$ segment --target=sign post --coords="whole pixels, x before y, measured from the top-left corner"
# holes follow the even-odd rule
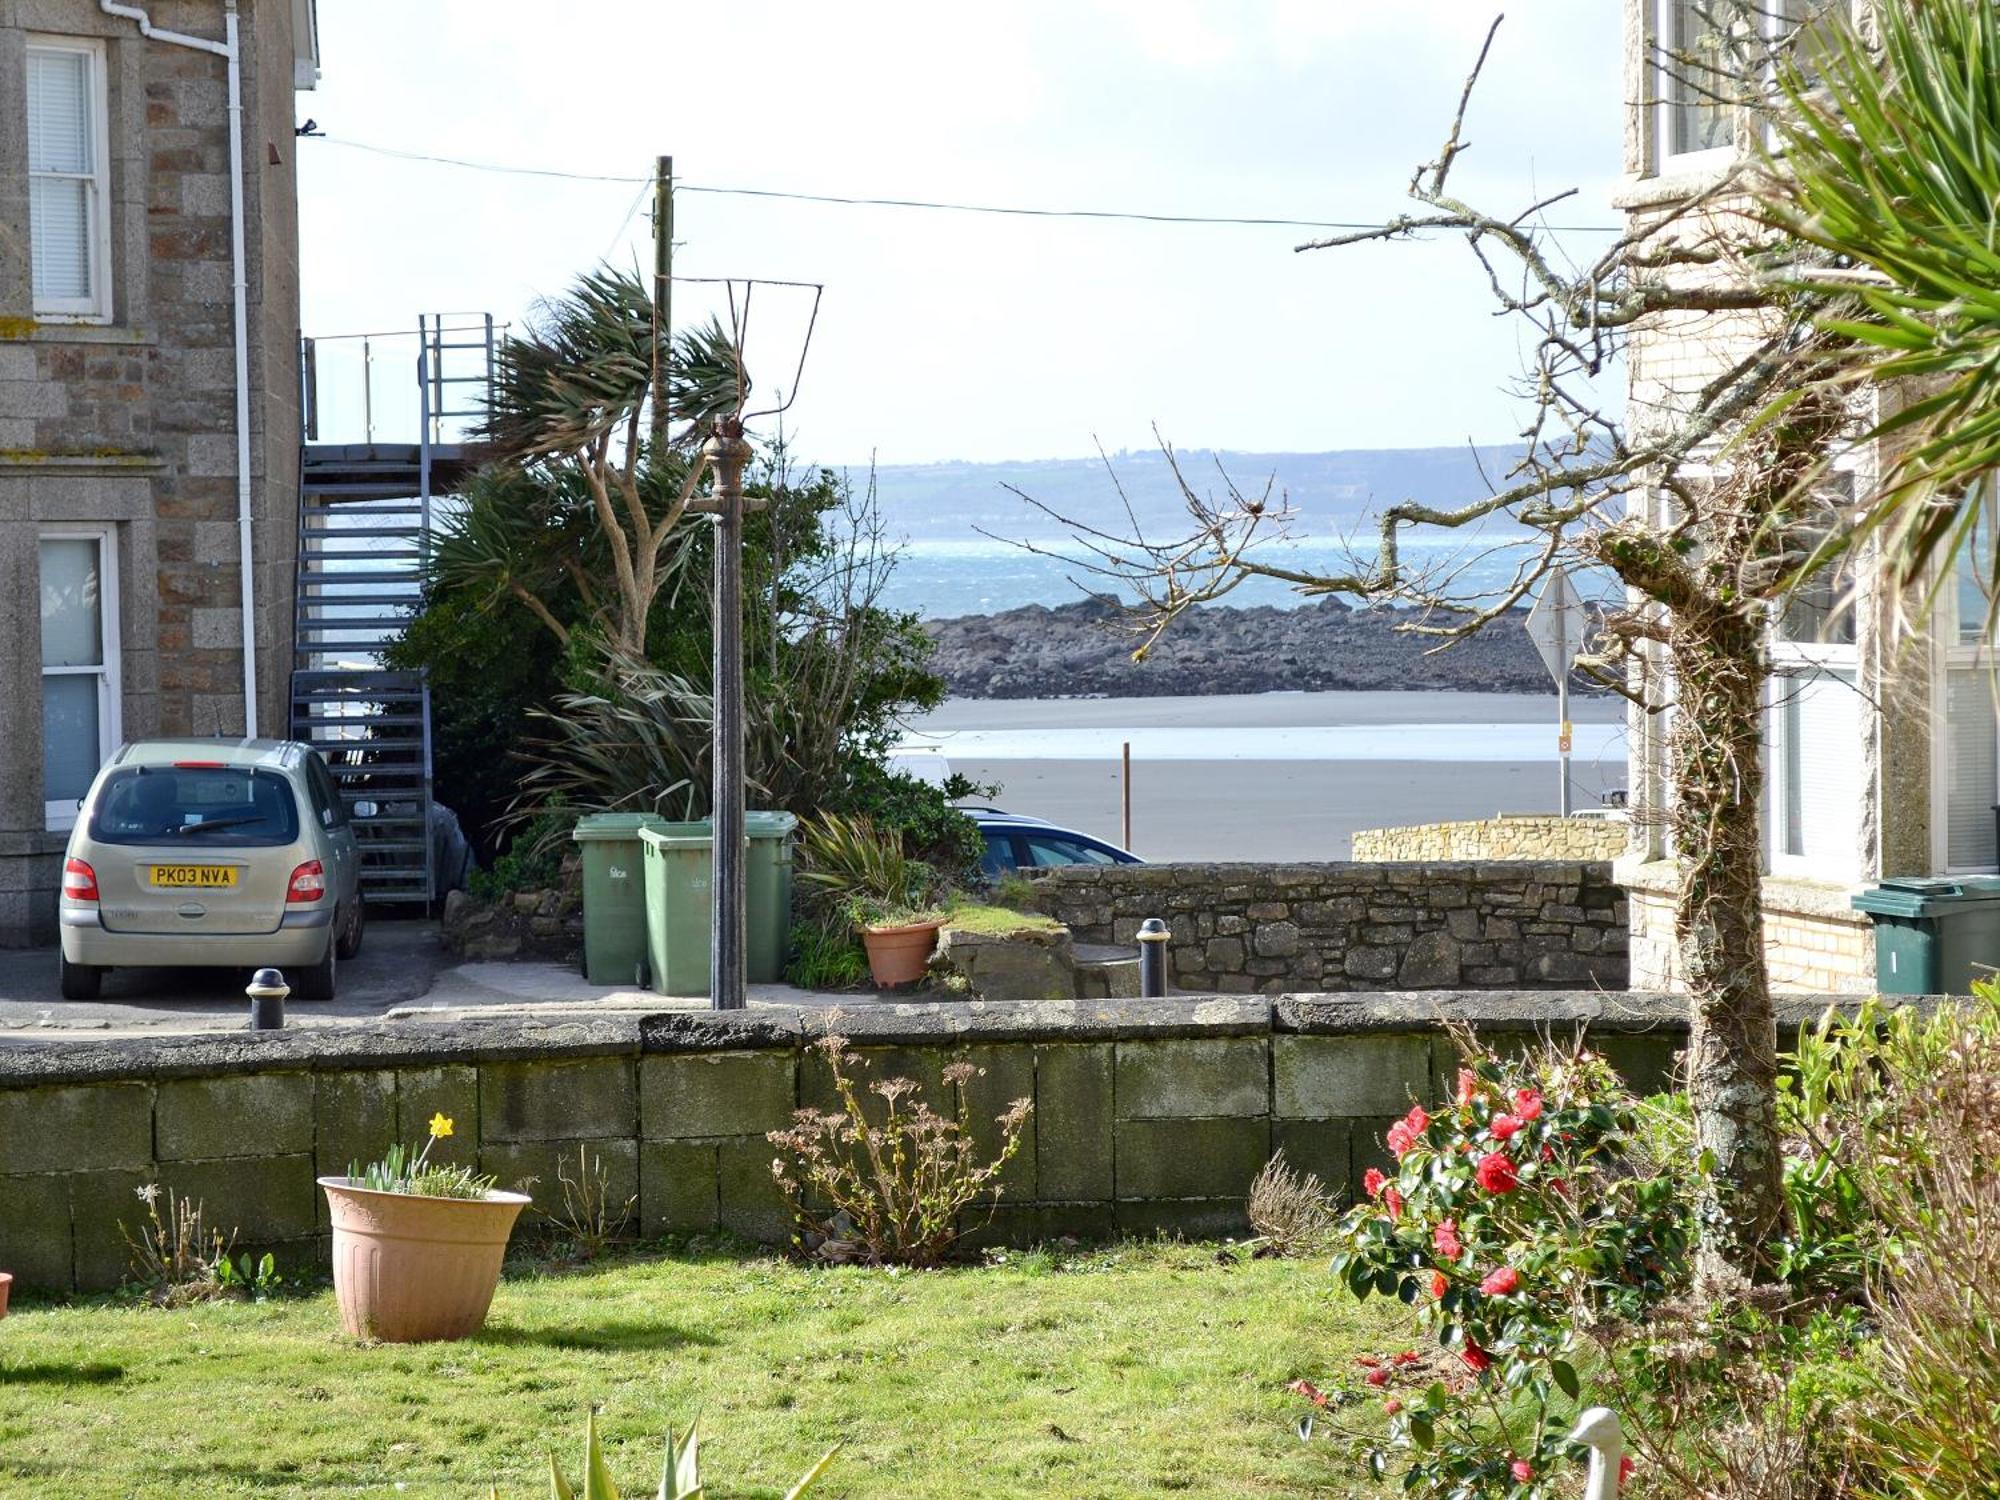
[[[1553,567],[1525,622],[1526,631],[1556,683],[1558,700],[1559,812],[1567,818],[1572,812],[1570,765],[1572,727],[1568,714],[1568,678],[1581,633],[1581,602],[1569,580],[1566,568]]]

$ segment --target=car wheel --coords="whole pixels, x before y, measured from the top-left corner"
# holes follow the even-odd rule
[[[328,1001],[335,999],[337,986],[337,964],[340,944],[336,935],[330,935],[324,955],[320,962],[301,972],[291,985],[293,995],[301,1000]]]
[[[99,998],[105,968],[98,966],[73,964],[59,951],[59,987],[62,998],[69,1000],[93,1000]]]
[[[348,960],[355,958],[361,950],[365,927],[365,905],[357,895],[349,920],[342,931],[337,950],[339,959]]]

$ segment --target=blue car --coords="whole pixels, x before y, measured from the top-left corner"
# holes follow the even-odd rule
[[[1089,835],[1057,827],[1035,818],[1020,816],[989,808],[963,808],[979,827],[987,847],[981,870],[991,880],[1014,869],[1086,864],[1143,864],[1137,855]]]

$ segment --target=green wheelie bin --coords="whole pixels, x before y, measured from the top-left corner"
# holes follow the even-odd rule
[[[1876,990],[1887,995],[1966,994],[1975,978],[1991,978],[2000,961],[2000,877],[1986,876],[1889,878],[1853,896],[1853,905],[1873,918],[1876,943]]]
[[[747,850],[745,866],[746,896],[746,973],[750,983],[777,983],[783,980],[788,954],[792,910],[793,838],[798,819],[791,813],[779,811],[751,811],[746,814]]]
[[[695,997],[709,995],[709,962],[712,913],[712,837],[708,823],[673,823],[640,832],[644,878],[645,936],[650,987],[661,995]]]
[[[646,915],[639,835],[641,830],[667,827],[664,819],[645,813],[592,813],[579,818],[572,835],[582,854],[584,893],[584,974],[589,983],[600,985],[641,985],[646,952]]]

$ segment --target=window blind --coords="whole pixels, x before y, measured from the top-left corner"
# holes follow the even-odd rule
[[[1834,881],[1859,879],[1859,817],[1864,796],[1860,715],[1862,703],[1854,688],[1854,674],[1847,671],[1819,671],[1812,675],[1778,679],[1781,741],[1774,812],[1779,822],[1778,851],[1805,860],[1815,877]]]
[[[1974,667],[1950,669],[1946,674],[1946,847],[1948,868],[1967,870],[2000,866],[2000,850],[1996,849],[1995,801],[2000,801],[2000,733],[1996,733],[1995,679],[1986,669]]]
[[[28,150],[30,174],[30,245],[33,295],[39,305],[86,303],[93,297],[91,250],[98,145],[93,127],[91,58],[85,53],[58,49],[31,49],[28,54]]]

